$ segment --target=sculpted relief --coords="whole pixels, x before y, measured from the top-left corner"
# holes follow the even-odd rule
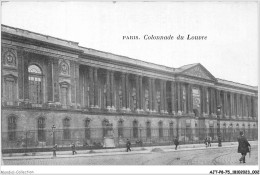
[[[193,76],[205,79],[211,80],[211,76],[210,78],[204,70],[201,70],[203,69],[199,66],[195,66],[197,67],[192,68],[189,70],[188,70],[185,72],[183,74],[191,76]]]

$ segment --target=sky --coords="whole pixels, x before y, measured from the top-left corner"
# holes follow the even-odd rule
[[[257,2],[115,2],[117,3],[109,2],[7,2],[2,4],[2,24],[24,29],[43,34],[77,42],[81,46],[125,56],[153,63],[167,66],[177,68],[187,64],[200,63],[214,76],[218,78],[249,85],[258,86],[258,43]],[[181,35],[186,38],[182,40],[144,40],[143,35],[171,35],[175,37]],[[207,40],[186,40],[187,35],[196,36],[207,36]],[[123,36],[139,36],[141,40],[123,40]]]

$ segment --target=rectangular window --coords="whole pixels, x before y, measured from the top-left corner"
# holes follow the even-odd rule
[[[61,104],[65,106],[67,105],[67,87],[61,87]]]
[[[15,97],[15,86],[14,81],[10,80],[6,80],[5,85],[5,99],[7,103],[7,105],[13,105],[13,104]]]
[[[8,138],[10,141],[14,141],[16,138],[16,118],[14,116],[10,116],[8,119]]]

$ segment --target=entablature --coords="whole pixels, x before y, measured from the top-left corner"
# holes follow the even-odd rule
[[[60,59],[65,59],[70,60],[77,61],[78,57],[78,55],[67,53],[66,53],[59,51],[47,48],[37,46],[21,43],[4,40],[2,40],[2,47],[8,47],[12,46],[12,48],[16,47],[17,50],[20,49],[26,52],[34,53],[47,56],[50,57]]]

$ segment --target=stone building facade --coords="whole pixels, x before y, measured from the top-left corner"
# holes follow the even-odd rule
[[[16,139],[17,135],[14,131],[36,130],[36,138],[43,142],[51,142],[51,137],[40,131],[51,130],[53,125],[58,129],[63,130],[63,140],[72,139],[68,129],[87,128],[103,128],[108,123],[112,123],[114,129],[119,129],[113,134],[117,137],[123,134],[121,128],[132,128],[132,137],[138,138],[140,133],[134,132],[140,128],[146,128],[143,134],[149,137],[149,128],[169,129],[171,134],[181,134],[181,128],[211,128],[215,130],[217,126],[217,106],[222,106],[220,118],[220,127],[229,129],[244,128],[257,128],[258,116],[257,105],[259,88],[216,78],[201,64],[191,64],[176,68],[163,66],[79,46],[76,42],[68,41],[20,29],[2,25],[2,62],[1,66],[2,74],[2,133],[9,133],[5,135],[1,134],[3,139],[11,141]],[[72,137],[92,137],[91,133],[86,132]],[[161,132],[159,136],[165,134]]]

